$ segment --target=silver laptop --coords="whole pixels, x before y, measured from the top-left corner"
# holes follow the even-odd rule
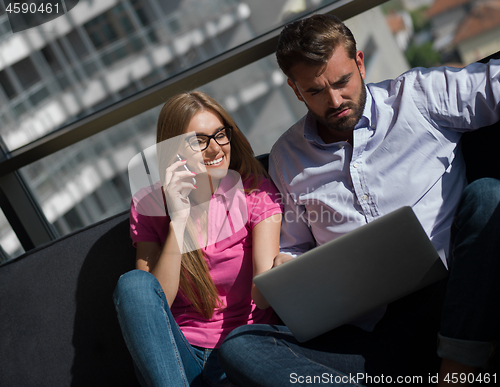
[[[410,207],[403,207],[395,211],[321,246],[317,247],[290,261],[255,277],[254,283],[299,342],[304,342],[343,324],[348,323],[367,313],[446,277],[447,271],[438,253],[430,241],[413,211]]]

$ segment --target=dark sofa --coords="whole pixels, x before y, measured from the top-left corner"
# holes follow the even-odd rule
[[[0,386],[10,387],[47,386],[138,386],[134,373],[132,362],[122,338],[111,297],[115,285],[120,275],[134,268],[135,254],[129,235],[127,211],[29,252],[0,266]]]
[[[112,302],[112,294],[117,280],[121,274],[134,268],[135,251],[130,242],[127,211],[28,252],[23,255],[0,266],[0,387],[27,387],[90,386],[95,387],[138,386],[131,359],[123,341]],[[462,143],[470,181],[487,176],[500,178],[500,164],[496,158],[497,147],[500,142],[500,124],[463,135]],[[267,156],[258,157],[267,168]]]

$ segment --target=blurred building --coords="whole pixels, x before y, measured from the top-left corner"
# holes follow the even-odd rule
[[[386,21],[388,25],[391,32],[395,38],[397,43],[400,50],[404,52],[407,48],[412,38],[414,33],[412,20],[410,14],[405,11],[398,12],[392,11],[386,16]]]
[[[408,70],[409,66],[403,54],[391,32],[389,29],[382,11],[380,7],[376,7],[346,21],[346,25],[350,28],[356,38],[358,50],[362,50],[365,56],[366,77],[365,82],[376,82],[395,77]]]
[[[464,65],[473,62],[497,52],[500,46],[500,2],[496,0],[436,0],[428,10],[427,15],[431,20],[434,39],[434,48],[443,54],[444,60],[458,60]]]
[[[434,47],[436,51],[442,52],[450,49],[454,38],[454,35],[459,25],[466,16],[475,0],[435,0],[427,12],[427,15],[431,21],[434,39]]]
[[[435,0],[402,0],[405,9],[410,11],[424,7],[430,6],[433,2]]]
[[[500,46],[500,0],[490,0],[474,4],[467,16],[461,22],[457,28],[453,40],[452,45],[458,52],[463,64],[467,64],[484,58],[498,51]]]

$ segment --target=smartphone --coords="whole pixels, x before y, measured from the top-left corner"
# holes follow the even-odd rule
[[[185,197],[187,197],[191,191],[191,189],[189,188],[183,188],[181,191],[181,195]],[[183,160],[181,156],[178,153],[176,156],[179,161],[181,161]],[[190,172],[190,171],[186,164],[183,165],[183,166],[186,171]],[[193,177],[192,176],[193,184],[196,185],[196,179]]]
[[[183,165],[183,166],[186,171],[190,172],[190,170],[188,168],[186,164]],[[181,161],[183,160],[179,154],[176,155],[178,160]],[[193,177],[192,176],[193,184],[196,185],[196,179]]]

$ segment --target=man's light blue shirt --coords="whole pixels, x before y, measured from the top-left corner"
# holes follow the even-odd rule
[[[270,156],[270,174],[282,196],[284,211],[280,244],[280,250],[296,256],[318,245],[323,244],[403,206],[411,206],[437,250],[448,250],[451,223],[462,192],[466,185],[465,166],[458,144],[462,133],[496,123],[500,115],[500,61],[492,61],[488,64],[474,63],[463,69],[452,68],[414,69],[393,80],[366,85],[367,97],[363,116],[353,131],[353,146],[347,142],[325,144],[317,133],[316,120],[309,113],[283,134],[273,147]]]

